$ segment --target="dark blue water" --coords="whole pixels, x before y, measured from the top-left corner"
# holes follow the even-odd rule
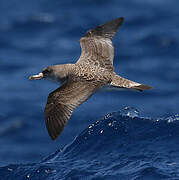
[[[161,0],[130,0],[92,0],[61,1],[35,0],[28,1],[20,0],[0,0],[0,12],[1,18],[0,27],[0,125],[0,179],[112,179],[148,180],[165,179],[179,179],[179,119],[178,115],[179,111],[179,23],[178,0],[169,1]],[[141,93],[128,91],[120,92],[105,92],[97,93],[85,103],[75,110],[71,119],[62,134],[57,141],[52,142],[46,130],[44,116],[44,108],[48,94],[59,86],[46,81],[29,82],[28,76],[39,72],[48,65],[75,62],[80,54],[79,39],[87,30],[107,21],[121,16],[125,16],[125,22],[114,39],[115,51],[115,71],[124,77],[153,86],[153,90]],[[105,115],[112,112],[116,112],[106,116]]]

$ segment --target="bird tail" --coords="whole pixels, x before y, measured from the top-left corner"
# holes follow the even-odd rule
[[[115,76],[114,74],[112,81],[110,85],[111,88],[124,88],[137,90],[139,91],[148,90],[152,89],[152,87],[147,85],[142,84],[126,79],[121,77],[116,74]]]

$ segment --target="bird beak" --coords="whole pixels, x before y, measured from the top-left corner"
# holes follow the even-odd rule
[[[43,73],[39,73],[38,75],[33,75],[29,77],[29,80],[39,80],[43,78],[44,77]]]

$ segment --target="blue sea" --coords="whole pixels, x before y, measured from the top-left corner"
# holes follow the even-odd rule
[[[22,180],[26,179],[33,180],[164,180],[179,180],[179,175],[179,19],[179,0],[173,0],[94,0],[33,0],[29,1],[25,0],[0,0],[0,110],[0,180]],[[51,140],[45,127],[44,109],[48,94],[59,86],[47,81],[29,81],[28,76],[38,73],[45,67],[50,65],[76,62],[80,55],[79,39],[90,29],[98,25],[122,16],[126,19],[114,38],[115,54],[114,64],[116,72],[126,78],[152,86],[153,90],[142,92],[125,91],[113,92],[98,92],[86,102],[76,109],[60,137],[55,141]]]

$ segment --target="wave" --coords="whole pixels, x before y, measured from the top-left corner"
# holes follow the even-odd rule
[[[45,158],[40,162],[32,164],[17,164],[5,166],[0,168],[1,177],[7,180],[10,179],[54,179],[54,180],[61,179],[135,179],[179,179],[179,173],[178,169],[179,165],[179,145],[178,141],[179,137],[179,115],[169,116],[171,117],[153,119],[153,118],[140,117],[139,113],[135,108],[127,107],[117,112],[109,113],[102,119],[92,124],[77,136],[74,141],[67,145],[62,150],[58,150],[49,156]]]

